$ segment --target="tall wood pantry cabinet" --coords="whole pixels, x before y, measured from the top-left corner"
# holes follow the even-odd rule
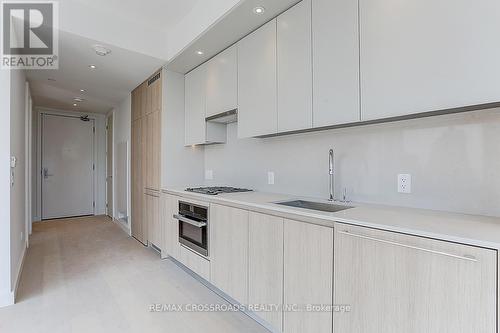
[[[160,249],[163,244],[161,227],[159,220],[160,200],[161,132],[162,92],[162,74],[161,69],[132,91],[131,114],[131,170],[132,184],[131,199],[132,219],[131,223],[132,231],[132,236],[145,245],[153,245]]]

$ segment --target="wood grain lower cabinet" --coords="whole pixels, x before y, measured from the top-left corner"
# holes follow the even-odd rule
[[[163,233],[162,226],[160,222],[160,195],[158,191],[146,190],[145,195],[144,213],[146,222],[148,227],[148,241],[155,246],[161,250],[163,245]]]
[[[248,211],[214,204],[211,204],[209,214],[210,232],[209,252],[211,272],[211,283],[242,304],[246,304],[248,300],[248,295],[247,291],[248,285]]]
[[[423,333],[470,333],[474,332],[489,333],[496,333],[497,269],[497,251],[401,234],[338,224],[335,231],[334,304],[349,304],[352,310],[347,313],[335,313],[334,331],[345,333]]]
[[[285,220],[284,225],[284,302],[285,306],[305,307],[309,305],[332,305],[333,293],[333,228],[326,227],[290,220]],[[302,333],[306,332],[323,333],[332,333],[332,311],[307,311],[303,308],[302,311],[284,311],[283,329],[284,333]],[[346,333],[340,329],[338,332]]]
[[[278,310],[257,312],[257,314],[269,323],[278,331],[282,331],[282,322],[283,314],[280,307],[283,303],[283,226],[284,222],[283,218],[251,212],[249,212],[249,237],[248,292],[249,290],[248,300],[249,304],[279,306]]]
[[[185,266],[203,278],[208,281],[210,280],[210,261],[195,253],[189,249],[182,245],[179,245],[179,254],[177,260]]]
[[[178,212],[178,197],[165,194],[161,194],[161,210],[160,219],[163,226],[164,236],[163,235],[164,245],[162,248],[162,257],[164,258],[170,256],[175,259],[179,260],[179,251],[180,245],[178,239],[178,220],[174,219],[172,216]]]

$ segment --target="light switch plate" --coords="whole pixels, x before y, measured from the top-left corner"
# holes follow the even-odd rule
[[[213,170],[205,170],[205,180],[213,180]]]
[[[410,174],[399,174],[398,177],[398,192],[408,194],[412,192],[412,178]]]
[[[268,184],[270,185],[274,185],[275,181],[275,175],[273,171],[268,171]]]

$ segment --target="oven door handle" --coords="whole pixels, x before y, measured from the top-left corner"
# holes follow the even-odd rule
[[[173,217],[174,218],[184,223],[187,223],[193,226],[200,228],[204,227],[208,224],[205,222],[201,222],[192,220],[177,214],[174,214]]]

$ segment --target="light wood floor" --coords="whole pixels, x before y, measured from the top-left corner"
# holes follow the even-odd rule
[[[154,303],[167,304],[223,304],[224,301],[169,260],[160,260],[159,255],[150,249],[145,248],[127,235],[107,217],[92,217],[41,222],[34,225],[18,292],[18,304],[0,309],[0,332],[32,333],[113,332],[160,332],[185,333],[268,332],[244,314],[237,312],[166,312],[154,313],[149,311],[149,306]]]

